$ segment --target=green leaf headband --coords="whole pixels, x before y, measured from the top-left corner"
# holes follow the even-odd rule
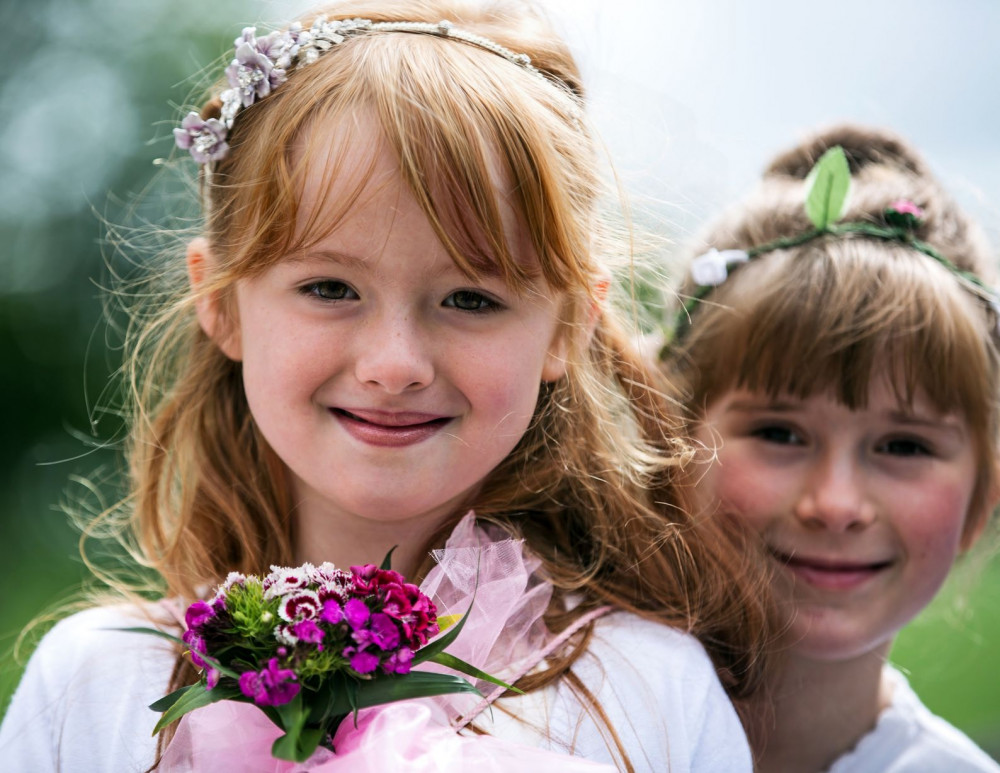
[[[902,243],[940,263],[955,275],[971,292],[987,301],[993,310],[1000,316],[996,292],[973,273],[960,268],[929,244],[915,238],[914,231],[921,224],[924,213],[920,207],[908,200],[897,200],[883,211],[883,224],[867,221],[838,222],[843,215],[851,185],[850,169],[842,146],[834,146],[826,151],[806,177],[807,190],[805,210],[814,228],[794,236],[780,238],[745,250],[711,250],[691,261],[691,276],[696,286],[676,316],[670,341],[677,341],[689,328],[694,310],[716,286],[722,284],[728,277],[730,269],[773,251],[796,247],[823,236],[856,234]]]

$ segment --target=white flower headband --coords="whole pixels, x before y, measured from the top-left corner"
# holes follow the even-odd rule
[[[173,132],[177,146],[188,151],[198,164],[207,164],[224,158],[230,148],[226,139],[239,110],[250,106],[287,80],[287,71],[294,65],[299,67],[313,63],[323,54],[350,37],[376,32],[397,32],[427,34],[458,40],[492,52],[542,78],[542,73],[531,65],[530,59],[526,54],[514,52],[489,39],[454,27],[451,22],[376,22],[359,18],[330,21],[320,15],[306,31],[298,22],[285,31],[276,31],[257,39],[255,27],[247,27],[234,42],[235,57],[225,71],[230,87],[220,95],[222,101],[221,118],[204,119],[196,112],[190,112]]]

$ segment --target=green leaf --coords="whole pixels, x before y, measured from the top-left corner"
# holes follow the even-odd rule
[[[124,628],[110,628],[102,630],[108,630],[137,633],[141,633],[155,635],[181,645],[187,649],[187,644],[180,638],[155,628],[143,627],[126,627]]]
[[[396,701],[455,693],[464,693],[481,694],[473,685],[463,678],[453,675],[419,671],[412,671],[405,675],[385,675],[366,682],[358,692],[357,703],[359,709]]]
[[[200,682],[183,689],[184,694],[175,699],[169,709],[163,713],[153,730],[154,735],[167,726],[178,720],[185,714],[191,711],[221,700],[233,698],[242,694],[238,687],[218,685],[210,690],[205,689],[205,685]]]
[[[443,634],[433,640],[423,647],[416,651],[412,663],[414,665],[430,660],[439,654],[457,638],[465,623],[472,608],[473,599],[468,610],[464,613],[459,621],[452,626]]]
[[[151,710],[162,713],[166,711],[184,695],[191,686],[187,686],[178,689],[161,698],[148,706]]]
[[[431,661],[476,678],[481,679],[519,694],[525,694],[521,690],[485,672],[454,656],[447,653],[440,653],[431,658]]]
[[[380,566],[381,570],[391,570],[391,558],[393,553],[398,546],[398,545],[392,547],[388,552],[384,558]]]
[[[304,762],[315,750],[322,738],[323,732],[321,728],[305,728],[308,712],[304,706],[301,691],[289,703],[274,707],[280,717],[285,734],[275,740],[272,746],[272,754],[275,758],[299,762]]]
[[[827,150],[812,169],[806,179],[807,191],[805,205],[807,214],[813,224],[819,229],[824,229],[841,218],[844,212],[851,182],[849,166],[843,149],[838,145]]]

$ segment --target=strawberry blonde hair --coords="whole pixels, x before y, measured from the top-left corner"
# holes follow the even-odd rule
[[[471,276],[495,269],[518,292],[526,292],[540,280],[563,299],[560,333],[568,338],[566,375],[553,384],[543,384],[531,425],[518,445],[426,547],[437,547],[467,508],[526,540],[556,589],[546,622],[556,632],[598,605],[608,604],[692,633],[703,641],[733,697],[746,697],[760,682],[771,617],[764,582],[732,524],[689,516],[685,444],[677,439],[667,383],[635,352],[629,320],[601,298],[608,270],[629,260],[627,247],[615,242],[599,207],[605,195],[576,63],[537,11],[522,3],[404,2],[348,2],[319,10],[330,17],[438,22],[441,18],[528,56],[543,78],[477,47],[425,34],[368,34],[349,39],[308,67],[290,70],[287,82],[239,114],[229,135],[230,153],[201,176],[204,228],[216,264],[198,292],[214,295],[229,308],[235,281],[258,275],[332,226],[309,222],[301,235],[294,232],[303,173],[321,142],[311,143],[306,128],[367,110],[379,128],[381,144],[397,157],[402,178],[456,264]],[[165,303],[134,318],[127,371],[134,420],[128,447],[132,494],[110,517],[127,516],[138,556],[162,577],[166,594],[191,599],[232,572],[260,573],[272,564],[292,564],[293,507],[287,471],[256,427],[243,392],[240,363],[228,359],[195,321],[196,297],[186,282],[180,248],[165,272]],[[539,259],[537,273],[519,261],[504,236],[495,179],[497,167],[514,184],[515,202]],[[602,712],[570,670],[592,633],[588,625],[567,651],[548,660],[546,669],[519,682],[526,691],[566,678],[595,713]],[[359,190],[336,189],[340,215],[347,214]],[[214,98],[201,111],[205,118],[218,115],[220,103]],[[331,167],[326,181],[334,187],[339,171]],[[175,685],[192,678],[180,668]]]

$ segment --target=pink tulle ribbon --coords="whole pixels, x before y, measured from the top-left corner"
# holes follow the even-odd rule
[[[397,770],[418,773],[467,771],[490,773],[494,771],[592,773],[615,770],[605,765],[488,736],[461,735],[455,731],[470,721],[503,690],[485,682],[476,684],[487,697],[481,700],[469,695],[448,695],[389,704],[360,712],[356,726],[350,717],[341,724],[334,737],[335,754],[321,747],[304,764],[273,759],[269,749],[281,733],[258,708],[244,703],[220,701],[185,715],[164,754],[161,769],[189,773],[216,773],[233,770],[249,773],[380,773]],[[443,550],[435,551],[436,564],[420,587],[436,602],[439,616],[464,614],[472,606],[466,624],[447,652],[501,679],[512,682],[528,671],[568,636],[552,637],[542,619],[551,597],[551,586],[534,575],[541,561],[523,551],[523,544],[478,526],[471,512],[456,527]],[[441,667],[426,663],[422,668],[446,671]]]

